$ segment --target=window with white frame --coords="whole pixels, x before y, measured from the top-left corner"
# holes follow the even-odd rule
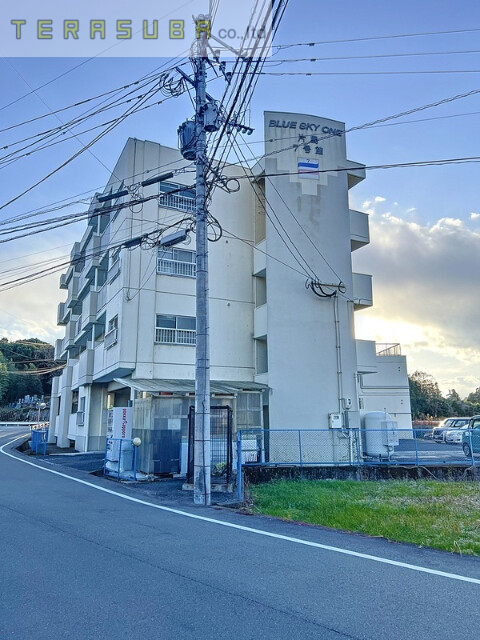
[[[195,278],[196,274],[196,253],[193,251],[189,251],[181,249],[171,248],[159,248],[157,256],[157,273],[178,276]]]
[[[195,189],[189,188],[184,185],[168,182],[161,182],[159,188],[159,206],[169,208],[175,209],[187,212],[195,212]]]
[[[104,338],[104,346],[106,350],[118,342],[118,315],[108,321],[108,330]]]
[[[79,402],[77,414],[77,418],[76,422],[77,426],[83,426],[85,421],[85,408],[86,400],[85,396],[83,396],[79,398]]]
[[[185,345],[194,346],[196,343],[196,318],[192,317],[163,315],[156,315],[155,340],[157,343],[168,344]]]

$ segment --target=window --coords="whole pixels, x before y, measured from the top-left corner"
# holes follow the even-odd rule
[[[159,248],[157,256],[157,273],[194,278],[196,275],[196,253],[193,251],[188,251],[181,249],[174,249],[176,248],[163,249]]]
[[[114,316],[108,323],[108,330],[105,335],[104,342],[104,346],[106,350],[117,343],[118,337],[118,316]]]
[[[72,393],[72,400],[71,413],[77,413],[78,409],[79,395],[78,390],[73,390]]]
[[[168,344],[189,345],[194,346],[196,343],[196,319],[193,317],[158,315],[156,317],[156,328],[155,341],[158,343]]]
[[[85,396],[81,396],[79,400],[79,404],[77,414],[77,426],[82,426],[84,425],[85,415],[85,403],[86,399]]]
[[[184,185],[167,182],[160,182],[160,191],[159,206],[163,207],[176,209],[187,212],[195,212],[195,189],[189,189]]]

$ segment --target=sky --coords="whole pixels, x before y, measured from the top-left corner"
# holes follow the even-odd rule
[[[480,128],[480,65],[480,7],[471,0],[388,3],[377,0],[324,3],[317,0],[290,0],[275,45],[324,42],[315,46],[296,46],[279,50],[264,67],[270,73],[310,72],[317,75],[265,75],[260,78],[250,109],[250,124],[256,130],[249,140],[254,153],[261,153],[263,110],[274,110],[313,114],[344,122],[348,129],[471,92],[471,95],[347,134],[348,157],[368,167],[477,157]],[[411,374],[418,369],[432,374],[444,392],[454,387],[463,397],[480,385],[479,252],[480,235],[479,162],[463,162],[433,166],[368,169],[366,179],[350,191],[350,207],[370,214],[371,244],[353,254],[354,271],[373,274],[374,306],[356,314],[356,337],[401,344]],[[60,124],[54,115],[21,128],[15,125],[133,81],[170,62],[162,58],[29,58],[7,57],[0,58],[0,129],[15,128],[0,132],[0,222],[62,200],[81,200],[65,212],[83,210],[93,192],[102,189],[129,135],[177,147],[177,126],[194,113],[187,94],[128,118],[86,152],[10,206],[1,206],[49,173],[95,136],[95,130],[9,164],[1,163],[7,145]],[[10,339],[37,337],[52,342],[63,335],[63,328],[56,326],[57,305],[66,295],[58,287],[59,273],[10,289],[1,285],[27,273],[45,268],[52,260],[69,254],[72,243],[82,235],[85,223],[78,223],[3,244],[0,259],[0,335]],[[221,79],[210,82],[209,92],[220,97],[224,88]],[[57,114],[63,122],[73,116],[71,110]],[[280,62],[314,57],[316,61]]]

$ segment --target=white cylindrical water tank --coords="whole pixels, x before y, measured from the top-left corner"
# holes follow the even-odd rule
[[[376,457],[388,457],[394,451],[394,446],[398,444],[398,425],[386,411],[373,411],[367,413],[363,416],[364,426],[364,442],[365,444],[364,453],[369,456]]]

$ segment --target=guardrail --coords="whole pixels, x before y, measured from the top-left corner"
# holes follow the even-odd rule
[[[243,500],[243,487],[242,468],[250,466],[272,467],[277,466],[296,466],[301,468],[320,466],[354,466],[358,467],[379,466],[480,467],[480,429],[459,429],[455,436],[456,442],[437,442],[432,439],[432,431],[428,429],[400,429],[390,426],[384,428],[354,429],[284,429],[280,430],[242,429],[237,432],[236,449],[237,493],[239,500]]]

